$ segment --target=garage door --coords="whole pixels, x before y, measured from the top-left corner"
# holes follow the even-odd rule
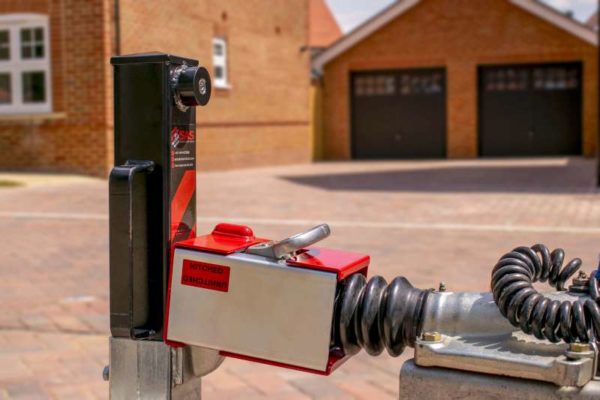
[[[445,69],[419,69],[417,70],[395,70],[360,72],[351,74],[352,88],[352,147],[353,157],[359,159],[441,158],[446,155],[446,104]]]
[[[479,67],[479,138],[480,156],[541,156],[581,154],[581,63],[566,63],[564,64],[551,64]]]

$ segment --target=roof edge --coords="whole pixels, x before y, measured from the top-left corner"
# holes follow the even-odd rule
[[[420,0],[402,0],[387,7],[336,41],[314,58],[312,64],[313,70],[320,73],[325,65],[338,56],[413,7],[422,1]],[[598,38],[597,33],[588,27],[564,15],[557,10],[543,4],[536,0],[507,0],[507,1],[539,18],[556,26],[584,41],[598,47]]]
[[[324,65],[367,37],[411,8],[422,0],[402,0],[387,7],[333,43],[313,60],[313,70],[321,71]]]
[[[575,20],[564,15],[557,10],[544,4],[537,0],[509,0],[509,2],[560,28],[586,42],[595,46],[598,46],[598,38],[597,33],[585,25]]]

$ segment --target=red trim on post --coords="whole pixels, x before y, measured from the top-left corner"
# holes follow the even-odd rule
[[[171,239],[173,239],[182,220],[186,210],[195,192],[196,181],[195,178],[196,170],[187,170],[184,174],[173,198],[171,204]]]

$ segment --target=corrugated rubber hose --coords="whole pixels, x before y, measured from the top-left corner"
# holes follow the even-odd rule
[[[401,354],[407,345],[414,347],[415,340],[421,333],[423,308],[430,291],[422,290],[415,288],[403,277],[397,277],[388,285],[384,277],[376,276],[367,281],[363,274],[355,274],[347,279],[343,284],[337,298],[333,331],[333,341],[340,345],[345,355],[354,355],[363,348],[371,355],[379,355],[385,348],[390,355],[397,356]]]

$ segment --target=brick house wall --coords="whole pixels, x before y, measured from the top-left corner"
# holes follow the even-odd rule
[[[230,88],[213,90],[213,96],[208,106],[198,110],[198,169],[217,169],[306,162],[310,161],[309,52],[305,50],[308,38],[308,0],[290,0],[283,2],[237,0],[180,0],[167,2],[147,0],[119,0],[120,54],[153,51],[159,51],[196,58],[212,72],[212,37],[226,38],[228,46],[228,69]],[[114,0],[7,0],[0,2],[0,14],[32,12],[49,15],[53,109],[52,113],[43,115],[0,115],[0,169],[63,171],[106,176],[112,165],[113,125],[112,72],[109,60],[115,49]]]
[[[110,53],[110,28],[111,8],[108,0],[86,0],[86,6],[82,8],[77,0],[5,0],[0,3],[0,14],[17,13],[36,13],[49,15],[49,37],[52,96],[52,112],[43,114],[0,115],[0,169],[57,171],[105,175],[107,170],[108,143],[107,138],[107,124],[110,120],[107,99],[113,91],[105,69]]]
[[[350,98],[349,87],[351,71],[404,68],[416,68],[445,66],[447,73],[447,150],[449,158],[476,157],[478,150],[478,84],[477,65],[575,61],[583,62],[583,144],[584,156],[595,155],[598,124],[597,108],[597,48],[557,27],[511,4],[506,0],[422,0],[420,3],[328,63],[323,67],[324,125],[324,152],[327,159],[349,159],[351,155]]]

